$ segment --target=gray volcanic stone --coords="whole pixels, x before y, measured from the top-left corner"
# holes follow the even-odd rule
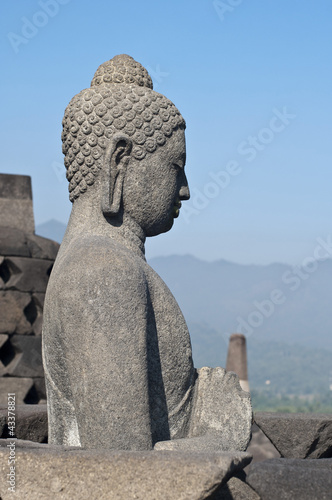
[[[0,290],[17,290],[23,292],[45,292],[50,274],[53,266],[53,261],[44,259],[36,259],[20,257],[6,257],[1,259],[0,264]]]
[[[254,417],[257,424],[271,441],[280,453],[282,457],[293,458],[327,458],[332,457],[332,414],[283,413],[256,412]]]
[[[16,455],[18,463],[16,493],[22,500],[34,498],[45,500],[51,498],[60,498],[64,500],[79,500],[86,498],[129,500],[202,500],[208,498],[230,475],[243,467],[250,459],[247,454],[196,454],[169,452],[130,452],[62,449],[62,451],[47,445],[36,446],[31,444],[24,448],[17,446]],[[0,465],[1,477],[6,477],[8,470],[8,448],[3,446],[1,441],[0,456]],[[0,495],[3,500],[11,499],[13,494],[8,491],[6,481],[0,483]]]
[[[73,206],[68,226],[50,278],[45,299],[43,331],[43,354],[49,413],[49,438],[51,443],[96,448],[131,450],[151,450],[157,442],[175,440],[186,449],[188,437],[202,437],[206,434],[229,437],[222,442],[226,448],[244,450],[250,434],[251,413],[249,395],[242,395],[233,378],[220,376],[217,369],[209,378],[194,369],[189,332],[185,320],[175,299],[165,284],[145,260],[144,247],[146,237],[169,231],[179,214],[182,201],[188,200],[190,195],[185,170],[185,123],[177,108],[165,97],[153,91],[151,79],[146,69],[127,55],[120,55],[101,65],[96,72],[89,89],[85,89],[72,99],[65,112],[62,137],[70,196]]]
[[[280,454],[275,447],[268,438],[258,426],[254,423],[252,427],[252,434],[250,442],[246,452],[250,453],[253,457],[252,462],[249,466],[250,468],[254,462],[262,461],[268,459],[276,458],[280,458]]]
[[[273,459],[253,464],[251,466],[246,479],[247,483],[258,493],[262,500],[330,500],[332,488],[332,459],[311,460],[291,459]]]
[[[28,176],[4,174],[0,174],[0,208],[1,220],[0,225],[6,227],[16,228],[27,232],[34,233],[34,221],[32,199],[31,178]]]
[[[4,435],[7,423],[7,418],[8,412],[6,407],[6,410],[0,410],[0,437]],[[1,441],[3,440],[0,440],[0,447],[1,445]]]
[[[16,333],[21,334],[30,334],[32,331],[32,326],[24,312],[25,308],[31,303],[31,296],[29,293],[25,293],[14,291],[0,291],[1,314],[0,317],[0,332],[8,334]]]
[[[33,387],[34,386],[34,382],[32,378],[10,377],[0,377],[0,405],[7,405],[8,399],[8,393],[15,393],[16,401],[16,405],[24,404],[26,397]]]
[[[47,441],[48,433],[47,406],[45,405],[16,405],[15,414],[15,436],[20,440],[25,440],[42,443]],[[7,407],[0,409],[0,419],[4,417],[7,424],[8,414]],[[3,429],[3,431],[0,436],[10,438]]]
[[[235,476],[230,478],[225,485],[221,486],[215,493],[210,496],[211,500],[260,500],[259,496],[245,481],[246,476],[242,471]]]
[[[238,376],[231,372],[227,372],[222,368],[209,368],[205,367],[198,370],[198,386],[196,390],[196,395],[189,437],[195,437],[207,434],[217,437],[222,443],[221,449],[226,450],[232,450],[236,449],[243,450],[247,448],[251,436],[252,414],[250,395],[248,392],[243,391],[240,385]],[[221,408],[227,409],[227,411],[221,412]]]
[[[34,387],[38,396],[38,405],[46,404],[46,390],[45,381],[44,377],[39,377],[41,378],[35,377],[34,380]]]
[[[12,227],[0,227],[0,255],[9,256],[29,257],[33,258],[42,259],[55,260],[60,245],[56,242]]]
[[[9,337],[7,336],[9,335],[4,334],[0,334],[0,350],[1,348],[7,341]]]
[[[169,440],[156,443],[154,449],[159,450],[165,450],[208,451],[246,450],[251,436],[251,428],[252,412],[250,400],[250,394],[242,390],[237,376],[231,372],[227,372],[222,368],[210,368],[204,367],[199,370],[195,390],[195,394],[188,438]],[[227,411],[221,412],[219,408],[227,408]]]
[[[20,377],[43,377],[44,374],[42,362],[41,347],[41,337],[21,335],[13,335],[10,340],[10,342],[16,354],[13,360],[5,367],[5,373],[8,375]]]

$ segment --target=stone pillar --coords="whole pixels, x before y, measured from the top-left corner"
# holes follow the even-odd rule
[[[35,235],[32,199],[31,178],[27,176],[0,174],[0,405],[6,405],[8,392],[16,394],[16,404],[37,403],[46,398],[43,369],[41,355],[41,340],[42,314],[45,292],[49,277],[59,246],[56,242]]]
[[[246,337],[242,334],[235,334],[230,335],[229,343],[227,359],[226,367],[226,371],[231,371],[236,373],[239,377],[241,386],[243,390],[249,392],[249,388],[247,364]]]

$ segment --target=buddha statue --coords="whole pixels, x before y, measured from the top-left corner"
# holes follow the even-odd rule
[[[179,213],[182,202],[190,197],[186,173],[185,121],[173,103],[153,89],[151,78],[145,68],[128,55],[119,55],[99,66],[89,88],[82,91],[72,99],[65,112],[62,137],[70,199],[73,205],[69,223],[49,281],[45,302],[43,332],[43,355],[48,403],[50,443],[81,447],[132,450],[173,449],[245,449],[250,438],[251,410],[249,394],[242,391],[236,375],[219,368],[194,370],[189,332],[179,306],[167,286],[147,263],[144,254],[145,239],[170,230]]]

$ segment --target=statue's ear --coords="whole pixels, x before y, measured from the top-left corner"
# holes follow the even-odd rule
[[[130,159],[130,155],[132,147],[132,141],[127,135],[119,133],[113,136],[110,144],[106,151],[103,170],[104,174],[102,205],[103,214],[110,217],[116,215],[119,211],[121,202],[123,182],[127,166]]]

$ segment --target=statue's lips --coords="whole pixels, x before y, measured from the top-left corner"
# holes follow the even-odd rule
[[[181,201],[179,200],[177,200],[174,205],[172,215],[173,213],[173,217],[176,218],[179,216],[179,211],[182,205]]]

